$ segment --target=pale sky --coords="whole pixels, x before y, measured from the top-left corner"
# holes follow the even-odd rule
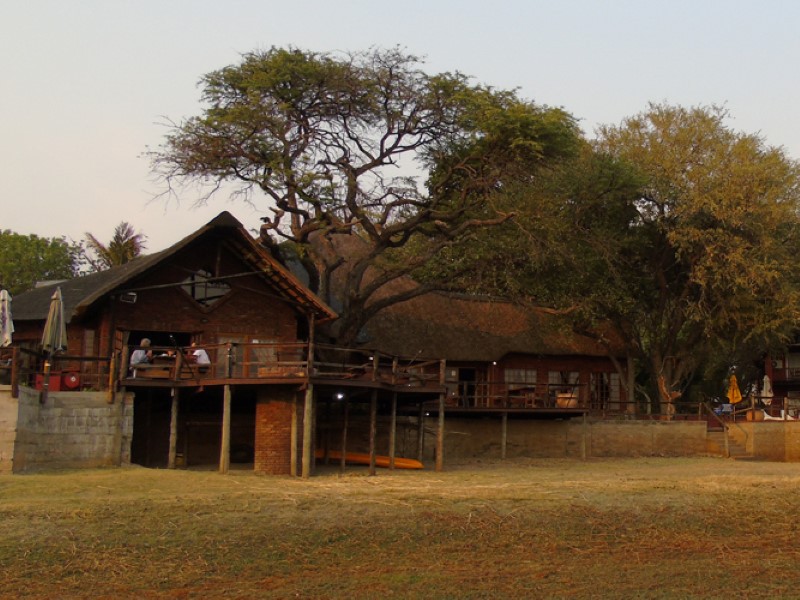
[[[521,97],[570,111],[591,138],[597,124],[614,124],[645,109],[649,101],[686,105],[723,104],[731,113],[730,127],[749,133],[760,133],[770,145],[783,146],[790,156],[800,160],[800,2],[793,0],[499,0],[311,1],[225,0],[0,0],[0,175],[0,228],[48,237],[64,235],[77,242],[87,230],[106,242],[119,222],[125,220],[148,237],[148,252],[164,249],[227,209],[248,227],[257,228],[266,204],[254,208],[220,197],[206,208],[192,209],[196,196],[186,191],[178,205],[151,200],[162,188],[154,181],[144,152],[162,143],[165,117],[177,121],[200,112],[198,81],[203,74],[238,62],[241,53],[287,45],[315,51],[343,51],[396,46],[425,57],[428,72],[459,71],[498,88],[517,88]]]

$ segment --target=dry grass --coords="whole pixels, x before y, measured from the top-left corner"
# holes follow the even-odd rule
[[[224,477],[212,472],[151,470],[132,468],[0,477],[0,587],[3,597],[51,598],[140,596],[145,598],[226,597],[376,598],[625,597],[798,597],[800,586],[798,535],[800,465],[711,459],[655,459],[574,461],[549,459],[482,463],[455,467],[446,472],[381,472],[374,478],[356,470],[342,477],[332,472],[305,481],[239,472]]]

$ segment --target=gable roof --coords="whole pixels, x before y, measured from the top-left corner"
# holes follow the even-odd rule
[[[113,292],[126,291],[127,286],[134,278],[161,263],[203,236],[212,235],[224,236],[226,241],[233,245],[243,258],[254,267],[254,271],[274,285],[285,299],[302,308],[305,312],[314,314],[320,322],[335,319],[337,314],[314,294],[252,238],[241,223],[226,210],[204,226],[167,249],[150,255],[140,256],[125,264],[99,272],[52,284],[17,295],[14,299],[14,321],[45,320],[54,288],[61,286],[67,323],[81,315],[100,299]]]

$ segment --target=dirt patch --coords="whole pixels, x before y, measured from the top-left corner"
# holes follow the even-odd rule
[[[0,477],[0,574],[7,597],[218,597],[425,597],[719,597],[732,594],[758,597],[795,595],[800,579],[796,571],[800,464],[741,462],[720,459],[526,460],[464,464],[442,473],[380,471],[376,478],[356,469],[342,476],[331,470],[306,481],[282,477],[262,477],[239,471],[224,477],[212,472],[171,471],[128,468]]]

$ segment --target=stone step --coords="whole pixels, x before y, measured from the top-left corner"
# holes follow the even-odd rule
[[[717,454],[724,455],[725,447],[725,435],[724,431],[707,431],[707,446],[710,452]],[[744,460],[752,457],[747,451],[745,446],[739,443],[731,437],[728,438],[728,451],[731,458]]]

